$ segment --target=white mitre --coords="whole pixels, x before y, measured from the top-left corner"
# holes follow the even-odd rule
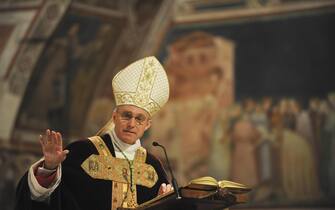
[[[167,76],[163,67],[155,57],[151,56],[152,57],[147,57],[137,61],[131,64],[119,72],[113,79],[112,83],[116,104],[117,106],[124,105],[132,105],[136,106],[145,110],[152,116],[158,111],[162,108],[162,107],[167,101],[169,97],[169,85],[168,81]],[[111,131],[114,127],[113,119],[110,119],[98,132],[96,135],[101,135]]]
[[[117,106],[124,105],[132,105],[136,106],[145,110],[152,116],[160,110],[167,101],[169,97],[169,85],[166,73],[163,67],[160,63],[154,56],[150,56],[139,60],[129,65],[114,76],[112,83],[116,104]]]

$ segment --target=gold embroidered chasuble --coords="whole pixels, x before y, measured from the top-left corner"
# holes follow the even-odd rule
[[[136,150],[135,156],[133,161],[113,157],[105,143],[100,136],[96,136],[88,138],[96,148],[99,154],[99,155],[92,154],[83,162],[81,166],[88,175],[95,179],[113,180],[112,188],[111,209],[115,210],[120,206],[130,208],[137,206],[137,198],[136,185],[141,185],[150,188],[154,186],[158,179],[158,176],[154,168],[150,165],[145,163],[146,159],[146,150],[142,147]]]

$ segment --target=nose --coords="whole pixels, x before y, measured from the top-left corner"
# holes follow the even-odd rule
[[[128,127],[132,127],[130,128],[136,127],[136,121],[134,117],[132,117],[128,122]]]

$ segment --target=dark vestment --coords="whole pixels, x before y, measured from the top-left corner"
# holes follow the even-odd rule
[[[29,190],[27,173],[23,176],[18,185],[16,195],[16,203],[15,210],[47,210],[51,209],[60,210],[111,210],[112,182],[113,181],[96,179],[91,178],[81,167],[82,162],[92,154],[98,154],[98,152],[93,144],[90,140],[86,139],[87,140],[77,141],[69,145],[67,148],[70,151],[66,159],[62,164],[62,174],[61,183],[51,195],[49,204],[46,202],[39,202],[31,200],[30,190]],[[165,172],[159,160],[149,153],[147,153],[146,163],[152,165],[155,169],[158,176],[158,180],[155,185],[151,188],[137,185],[137,202],[140,204],[156,197],[160,186],[163,183],[168,183]],[[112,142],[109,135],[104,135],[102,138],[113,156],[115,157],[115,153]]]

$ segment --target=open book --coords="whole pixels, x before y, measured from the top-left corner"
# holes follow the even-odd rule
[[[242,184],[230,181],[224,180],[218,181],[212,177],[207,176],[199,178],[190,181],[188,185],[181,189],[181,193],[183,196],[196,198],[201,199],[206,199],[225,200],[230,201],[228,202],[232,204],[245,203],[248,199],[248,192],[252,189]]]
[[[205,177],[198,178],[191,181],[189,183],[186,187],[187,188],[197,189],[208,190],[215,190],[219,188],[223,189],[227,189],[230,192],[235,194],[244,193],[245,193],[251,190],[251,188],[250,188],[245,185],[238,183],[230,181],[224,180],[218,181],[214,178],[209,176],[205,176]]]

